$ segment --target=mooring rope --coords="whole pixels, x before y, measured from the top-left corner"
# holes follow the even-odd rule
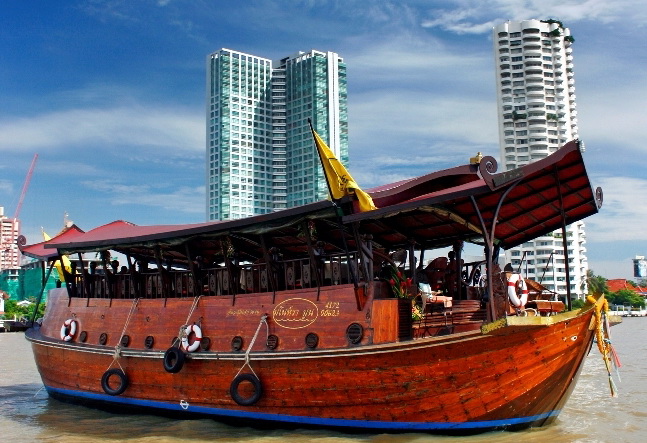
[[[129,323],[134,313],[140,299],[135,297],[132,304],[127,317],[118,342],[115,348],[113,355],[113,360],[107,369],[108,371],[112,367],[114,363],[117,363],[124,374],[125,372],[123,368],[118,361],[121,356],[121,342],[126,332]]]
[[[194,298],[191,306],[186,320],[184,324],[180,326],[177,338],[173,342],[171,346],[173,347],[177,344],[181,343],[182,339],[186,337],[186,329],[189,323],[191,317],[197,308],[200,299],[203,295],[199,295]]]
[[[245,354],[245,363],[241,367],[234,378],[238,376],[241,372],[245,366],[248,366],[254,375],[258,378],[256,374],[250,364],[250,353],[254,345],[262,325],[265,324],[268,337],[269,337],[269,326],[267,320],[268,315],[264,314],[261,318],[259,324],[255,333]]]

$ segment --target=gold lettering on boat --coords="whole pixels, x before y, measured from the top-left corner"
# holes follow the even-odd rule
[[[309,300],[301,298],[291,298],[280,303],[273,309],[272,317],[278,326],[289,329],[298,329],[306,327],[310,325],[316,321],[319,315],[319,310],[316,304]]]
[[[227,316],[256,316],[261,315],[261,311],[257,309],[244,309],[240,308],[242,309],[229,309],[227,312]]]

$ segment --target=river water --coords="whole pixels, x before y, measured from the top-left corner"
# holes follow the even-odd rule
[[[447,437],[422,434],[376,435],[357,435],[321,430],[275,430],[271,431],[225,425],[209,419],[191,420],[179,420],[147,415],[120,415],[64,403],[49,398],[44,390],[33,360],[30,346],[22,333],[0,333],[0,442],[134,442],[138,443],[191,442],[213,441],[220,442],[290,443],[303,442],[340,443],[353,442],[390,443],[413,442],[543,442],[647,442],[647,318],[625,318],[623,323],[612,328],[613,342],[622,362],[620,371],[621,381],[614,377],[619,393],[617,398],[611,398],[605,367],[595,345],[587,359],[577,387],[554,425],[517,432],[496,432],[467,437]]]

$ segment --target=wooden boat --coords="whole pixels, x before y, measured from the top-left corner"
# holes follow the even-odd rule
[[[44,243],[21,247],[24,253],[51,263],[65,255],[95,253],[98,263],[88,265],[83,259],[66,271],[64,287],[50,291],[44,319],[27,332],[44,385],[53,398],[123,411],[151,411],[194,417],[205,416],[256,426],[310,426],[378,432],[421,431],[436,433],[468,433],[539,426],[553,422],[568,399],[596,333],[596,317],[604,298],[591,301],[581,310],[556,313],[549,309],[532,317],[509,311],[507,284],[497,262],[498,252],[592,215],[601,207],[602,190],[592,190],[577,142],[571,142],[551,156],[518,169],[497,173],[494,158],[374,189],[368,192],[379,209],[359,213],[354,195],[246,219],[176,226],[137,226],[120,220],[85,232],[75,227]],[[442,272],[425,262],[423,254],[446,246],[454,249]],[[463,241],[484,246],[484,260],[468,263],[461,256]]]

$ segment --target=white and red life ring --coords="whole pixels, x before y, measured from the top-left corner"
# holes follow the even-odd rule
[[[513,307],[523,309],[528,301],[528,289],[524,279],[517,273],[512,273],[508,279],[508,293],[509,299]],[[521,297],[518,296],[517,291],[517,285],[519,284],[521,288]]]
[[[74,337],[76,333],[77,327],[77,322],[72,319],[67,319],[63,324],[60,331],[60,336],[62,340],[67,341],[71,341]]]
[[[188,325],[186,328],[181,341],[182,343],[182,348],[186,351],[190,353],[195,351],[199,348],[201,341],[202,337],[202,333],[201,329],[198,325],[192,324],[194,325]],[[189,345],[189,335],[193,332],[195,336],[195,341]]]

